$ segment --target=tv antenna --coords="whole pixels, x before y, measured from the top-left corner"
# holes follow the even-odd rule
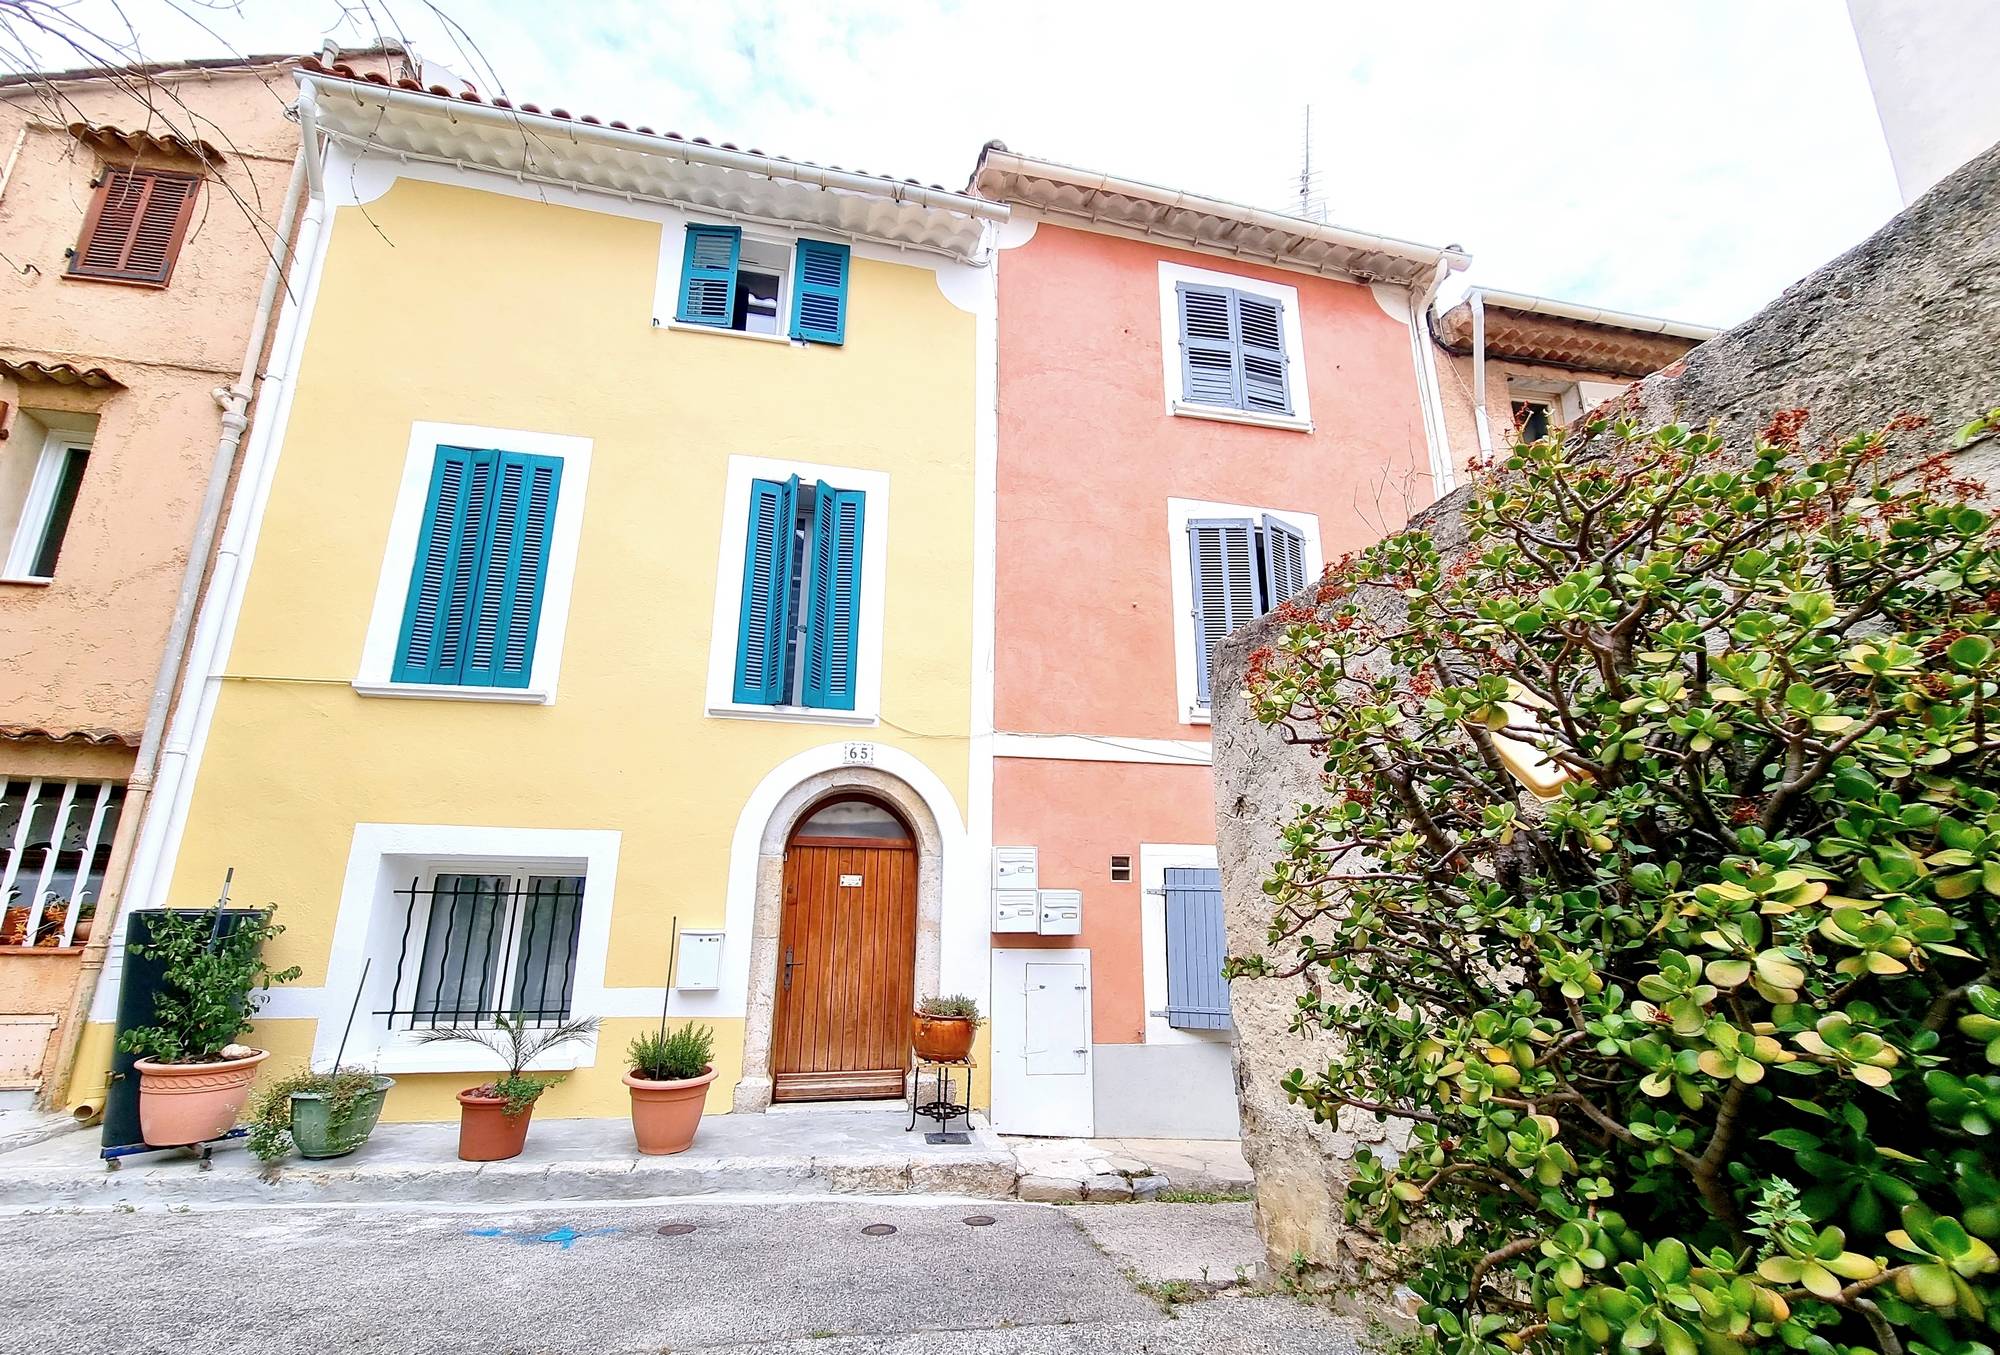
[[[1312,108],[1308,103],[1304,111],[1303,145],[1301,169],[1298,177],[1296,214],[1305,219],[1324,222],[1329,218],[1326,200],[1317,193],[1318,185],[1312,163]]]

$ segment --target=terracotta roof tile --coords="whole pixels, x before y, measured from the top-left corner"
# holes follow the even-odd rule
[[[716,143],[705,137],[685,137],[676,132],[659,133],[644,125],[632,127],[621,121],[606,123],[593,114],[575,115],[562,108],[543,109],[532,102],[515,103],[500,94],[488,98],[469,88],[454,92],[441,85],[424,86],[416,80],[404,78],[392,82],[378,72],[361,73],[342,61],[328,65],[312,56],[300,61],[301,68],[314,74],[363,83],[373,83],[448,100],[454,99],[590,125],[604,126],[660,139],[735,151],[739,148],[730,142]],[[772,154],[770,158],[821,169],[842,170],[838,165],[824,165]],[[934,183],[926,184],[914,179],[903,179],[902,182],[946,193],[960,192]],[[752,148],[747,154],[765,156],[765,152]],[[847,172],[868,176],[868,171],[856,169]]]
[[[99,746],[123,746],[136,748],[141,740],[138,735],[102,727],[57,728],[17,723],[0,723],[0,740],[32,742],[77,743]]]
[[[10,377],[24,384],[51,384],[65,386],[81,386],[94,389],[122,389],[124,384],[101,367],[79,367],[67,362],[45,363],[37,360],[0,356],[0,376]]]
[[[68,123],[67,132],[80,141],[112,154],[151,152],[197,160],[212,165],[219,165],[225,158],[221,151],[204,139],[188,139],[172,134],[160,134],[142,130],[126,130],[113,126],[79,122]]]

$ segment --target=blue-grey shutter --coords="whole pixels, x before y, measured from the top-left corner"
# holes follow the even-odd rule
[[[1222,976],[1226,947],[1219,871],[1214,869],[1169,868],[1165,871],[1166,903],[1167,1012],[1169,1024],[1175,1028],[1220,1030],[1232,1028],[1228,983]]]
[[[802,238],[796,246],[790,338],[836,345],[843,343],[850,262],[850,246]]]
[[[676,318],[680,322],[728,328],[732,325],[741,242],[741,228],[691,225],[686,230],[680,300]]]
[[[527,687],[530,680],[562,468],[561,458],[510,452],[497,453],[494,488],[481,548],[482,567],[474,604],[461,683],[472,686]]]
[[[1242,291],[1232,292],[1240,354],[1242,408],[1251,412],[1281,414],[1291,413],[1281,302],[1276,299]]]
[[[1182,395],[1186,402],[1240,408],[1243,404],[1231,290],[1183,283],[1177,285],[1183,380]]]
[[[1210,669],[1216,649],[1227,634],[1264,611],[1258,587],[1254,526],[1249,519],[1198,519],[1188,523],[1192,596],[1192,622],[1196,644],[1198,704],[1205,707],[1211,704]]]
[[[1262,548],[1267,593],[1262,610],[1268,611],[1303,590],[1308,582],[1303,535],[1279,518],[1266,514],[1263,519]]]
[[[807,608],[806,645],[802,704],[825,709],[854,710],[855,704],[865,498],[863,492],[836,490],[822,481],[818,483],[808,581],[810,596]]]
[[[479,582],[485,528],[497,456],[490,450],[438,446],[392,674],[393,681],[458,685],[462,680],[472,610]]]
[[[749,704],[781,704],[786,698],[785,656],[791,627],[791,579],[798,481],[794,475],[785,481],[754,480],[751,488],[738,633],[734,701]]]

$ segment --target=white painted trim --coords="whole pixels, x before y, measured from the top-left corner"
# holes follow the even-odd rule
[[[965,935],[975,935],[982,949],[987,935],[989,894],[984,884],[985,857],[974,857],[959,807],[937,773],[906,750],[887,744],[869,744],[870,761],[855,764],[848,759],[851,742],[830,742],[797,753],[774,766],[747,797],[737,819],[730,845],[718,987],[707,991],[675,990],[675,1017],[735,1018],[745,1016],[748,1001],[760,845],[773,813],[786,793],[806,779],[845,766],[867,766],[903,781],[923,800],[939,830],[943,908],[940,935],[943,991],[969,991],[970,978],[952,963],[953,954],[965,951]],[[615,998],[626,998],[641,990],[619,990]],[[648,989],[656,1009],[661,989]],[[643,1008],[624,1014],[647,1015]]]
[[[1170,1025],[1165,1014],[1167,1003],[1167,950],[1164,872],[1169,867],[1217,868],[1217,852],[1213,845],[1140,843],[1139,855],[1141,896],[1143,998],[1145,1013],[1145,1044],[1152,1045],[1217,1043],[1227,1045],[1235,1039],[1233,1030],[1185,1030]]]
[[[421,1046],[403,1032],[389,1033],[374,1012],[392,1006],[402,924],[402,904],[393,893],[411,877],[454,863],[470,868],[499,861],[580,869],[585,881],[570,1010],[579,1017],[607,1015],[605,973],[621,836],[618,831],[364,823],[355,826],[334,925],[324,984],[314,1014],[318,1019],[312,1057],[316,1066],[328,1066],[336,1054],[366,960],[373,958],[345,1058],[389,1072],[482,1072],[498,1070],[498,1062],[475,1047],[460,1044]],[[533,1066],[538,1069],[591,1066],[595,1061],[596,1036]]]
[[[75,450],[89,452],[92,440],[51,429],[46,433],[17,519],[13,536],[0,578],[3,582],[46,584],[52,576],[31,573],[35,556],[39,553],[69,453]]]
[[[1267,514],[1288,524],[1303,535],[1307,579],[1317,580],[1325,567],[1318,515],[1290,510],[1169,497],[1167,504],[1168,537],[1170,545],[1171,595],[1175,670],[1176,718],[1185,725],[1209,724],[1209,709],[1198,704],[1197,662],[1199,650],[1194,637],[1192,571],[1188,545],[1188,522],[1197,518],[1247,518],[1259,524]]]
[[[1304,354],[1300,304],[1297,288],[1259,278],[1208,270],[1164,259],[1158,262],[1158,276],[1165,405],[1166,413],[1311,432],[1312,423]],[[1282,306],[1288,386],[1293,404],[1290,416],[1273,416],[1189,403],[1184,398],[1179,331],[1177,285],[1182,283],[1233,288],[1278,301]]]
[[[993,1125],[1000,1132],[1043,1136],[1090,1137],[1094,1132],[1094,1088],[1096,1059],[1094,1033],[1092,952],[1084,948],[1049,949],[1003,947],[992,950],[993,982],[990,1031]],[[1085,1073],[1073,1080],[1066,1075],[1031,1078],[1027,1073],[1025,967],[1038,962],[1081,964],[1085,983]],[[1069,1092],[1064,1104],[1056,1104],[1049,1092]]]
[[[716,717],[761,718],[844,725],[872,724],[879,720],[889,524],[889,474],[885,472],[733,454],[728,463],[710,639],[705,712]],[[734,701],[734,678],[751,486],[754,479],[783,480],[793,474],[803,481],[821,480],[841,489],[865,494],[861,590],[856,643],[856,702],[853,711],[829,711],[797,706],[759,707]]]
[[[1173,740],[1076,733],[1068,734],[1001,732],[994,734],[993,749],[995,757],[1046,760],[1203,766],[1212,765],[1211,742],[1200,739]]]
[[[708,325],[689,323],[669,319],[656,321],[657,327],[683,333],[704,334],[719,337],[804,347],[803,341],[793,340],[784,334],[763,334]]]
[[[364,694],[554,703],[581,533],[593,440],[577,436],[416,420],[412,428],[354,689]],[[526,688],[503,689],[426,684],[396,684],[391,677],[437,452],[440,445],[502,450],[557,458],[563,461],[531,674]]]

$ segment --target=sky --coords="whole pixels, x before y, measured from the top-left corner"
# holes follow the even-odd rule
[[[315,50],[327,36],[354,46],[393,32],[490,92],[799,158],[962,188],[985,141],[998,138],[1015,151],[1273,209],[1296,209],[1309,106],[1315,195],[1337,225],[1471,251],[1474,267],[1458,281],[1700,323],[1733,324],[1894,215],[1900,201],[1845,6],[1840,0],[1314,0],[1282,6],[1243,0],[1066,0],[573,0],[69,0],[70,13],[122,34],[121,12],[146,59]]]

